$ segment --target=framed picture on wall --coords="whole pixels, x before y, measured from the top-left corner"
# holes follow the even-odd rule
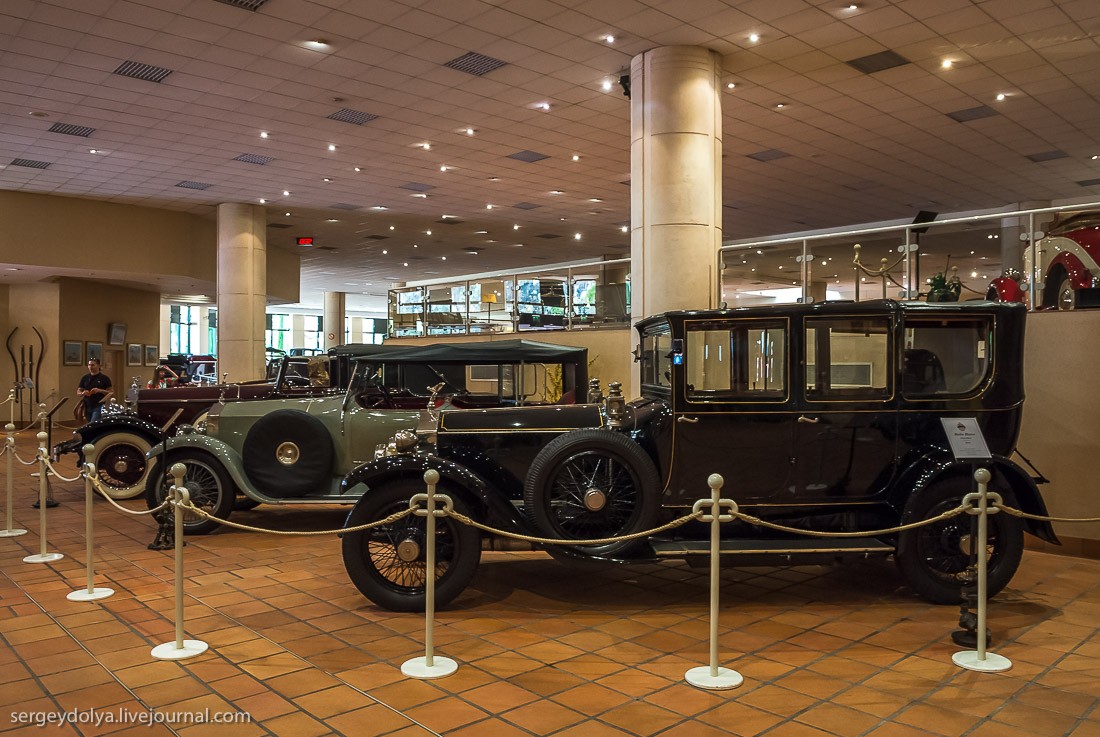
[[[142,366],[142,354],[143,344],[132,343],[127,345],[127,366]]]
[[[87,341],[86,344],[86,359],[89,360],[94,357],[102,362],[103,358],[103,344],[100,342]]]
[[[69,341],[63,341],[63,364],[68,366],[79,365],[83,363],[83,343],[80,341]]]
[[[159,362],[159,350],[157,345],[150,345],[146,344],[144,350],[145,350],[144,359],[145,366],[157,366]]]
[[[110,323],[108,331],[108,339],[107,341],[109,345],[122,345],[125,343],[127,328],[126,324],[122,323]]]

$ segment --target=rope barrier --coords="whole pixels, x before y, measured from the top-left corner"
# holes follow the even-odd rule
[[[884,529],[850,532],[821,532],[790,527],[773,523],[739,512],[735,513],[736,517],[750,524],[779,531],[810,536],[845,538],[883,535],[905,531],[936,523],[963,514],[969,509],[969,505],[961,505],[936,516],[915,522]]]
[[[76,476],[71,478],[63,476],[53,465],[51,461],[47,457],[46,461],[46,465],[50,473],[59,479],[66,482],[74,482],[80,480],[83,475],[79,471]]]
[[[13,448],[12,452],[16,460],[22,465],[27,466],[34,465],[38,463],[37,457],[29,461],[25,460],[19,455],[18,451]]]
[[[170,502],[167,498],[157,506],[151,509],[145,510],[132,510],[121,506],[112,498],[108,494],[104,489],[101,482],[94,475],[87,478],[91,482],[94,489],[115,508],[127,514],[134,516],[139,516],[152,515],[169,506]]]
[[[382,519],[356,526],[318,531],[288,531],[274,530],[247,525],[215,517],[204,510],[194,506],[192,501],[180,505],[203,518],[208,519],[229,527],[246,531],[292,536],[315,536],[356,532],[391,524],[413,513],[415,510],[411,508],[390,515]]]
[[[1029,513],[1001,504],[993,504],[992,506],[1001,510],[1012,516],[1020,518],[1038,521],[1057,522],[1071,523],[1078,522],[1100,522],[1100,517],[1084,518],[1069,518],[1039,515]]]
[[[573,539],[557,539],[532,536],[497,529],[476,521],[465,515],[451,510],[446,513],[459,522],[483,531],[509,538],[543,544],[579,546],[597,545],[628,541],[646,537],[684,525],[688,522],[698,520],[704,516],[705,512],[699,512],[679,518],[659,527],[625,535],[605,538],[577,540]]]

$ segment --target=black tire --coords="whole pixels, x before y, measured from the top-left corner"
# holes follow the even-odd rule
[[[166,470],[178,462],[185,466],[184,484],[188,489],[192,503],[215,517],[227,519],[234,507],[236,489],[218,460],[208,453],[193,449],[183,449],[168,453],[167,466],[162,458],[152,465],[146,489],[146,501],[150,509],[157,506],[168,496],[172,479]],[[218,523],[193,514],[184,514],[184,534],[206,534],[219,527]]]
[[[924,599],[934,604],[959,604],[961,600],[962,577],[970,562],[968,539],[971,533],[971,514],[962,514],[945,521],[901,533],[896,558],[897,565],[911,587]],[[988,595],[992,597],[1008,584],[1018,568],[1024,548],[1022,520],[1002,512],[988,516]],[[953,476],[935,482],[912,499],[907,506],[905,521],[916,521],[933,517],[958,506],[963,496],[975,490],[972,480],[965,476]],[[1006,505],[1017,507],[1015,497],[1009,490],[991,489],[1000,493]]]
[[[353,583],[363,595],[384,609],[400,612],[419,612],[425,609],[425,551],[426,517],[410,515],[390,525],[346,534],[342,538],[342,551],[345,567]],[[474,576],[480,560],[481,546],[480,532],[449,517],[437,518],[435,603],[438,608],[445,607],[463,591]],[[346,522],[349,527],[376,521],[407,508],[410,496],[423,490],[423,482],[415,479],[398,479],[367,492],[356,505]],[[452,488],[440,484],[437,489],[453,498],[455,511],[469,516],[469,510]],[[398,555],[398,544],[407,541],[415,544],[414,549],[405,553],[412,558],[404,562]]]
[[[584,429],[570,432],[553,439],[536,456],[529,469],[523,492],[525,515],[543,536],[562,539],[597,539],[634,533],[652,527],[657,517],[659,481],[655,466],[645,451],[627,436],[608,430]],[[612,556],[637,545],[637,540],[572,548],[580,552],[595,556]]]
[[[302,497],[320,491],[327,491],[332,477],[334,452],[329,431],[319,419],[298,410],[285,409],[272,412],[258,419],[249,431],[242,446],[242,459],[245,472],[252,484],[263,493],[278,498]]]
[[[145,488],[150,465],[147,461],[146,454],[152,447],[153,441],[137,433],[125,431],[118,431],[106,434],[94,440],[93,444],[96,449],[96,474],[106,495],[115,500],[131,499],[142,494]]]

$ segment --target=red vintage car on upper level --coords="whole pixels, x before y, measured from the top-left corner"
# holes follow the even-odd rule
[[[1032,269],[1031,248],[1024,248],[1024,274],[1010,270],[991,282],[987,297],[994,300],[1012,302],[1026,302],[1029,291],[1026,275],[1033,274],[1036,279],[1036,308],[1065,310],[1100,306],[1100,212],[1060,213],[1048,226],[1044,237],[1035,244],[1036,268]]]

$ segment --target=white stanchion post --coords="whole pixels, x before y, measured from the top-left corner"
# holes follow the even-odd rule
[[[40,553],[24,557],[22,562],[29,563],[50,563],[64,558],[64,554],[47,552],[47,521],[46,517],[48,472],[47,462],[48,458],[48,450],[46,446],[47,438],[47,432],[41,431],[36,436],[39,442],[39,517]]]
[[[425,586],[425,656],[411,659],[401,665],[402,673],[409,677],[421,679],[438,679],[455,673],[458,667],[456,661],[442,656],[436,657],[434,653],[434,632],[435,584],[436,561],[435,532],[437,516],[445,516],[446,510],[436,510],[436,486],[439,480],[439,473],[435,470],[429,470],[423,475],[427,486],[427,493],[414,495],[410,503],[415,503],[419,500],[425,501],[426,510],[416,509],[415,515],[426,516]]]
[[[689,669],[685,674],[685,678],[688,683],[699,688],[711,690],[728,690],[740,686],[744,680],[738,671],[718,666],[718,630],[719,610],[721,521],[732,521],[734,515],[737,511],[737,504],[732,500],[720,498],[720,492],[725,480],[718,474],[711,474],[706,481],[711,490],[711,499],[698,499],[693,508],[693,513],[697,513],[704,507],[710,507],[709,514],[704,515],[700,521],[711,521],[710,578],[710,666],[702,666]],[[723,507],[730,509],[728,514],[720,514]]]
[[[91,444],[85,444],[82,449],[86,461],[82,468],[85,480],[86,532],[86,588],[74,591],[68,594],[66,598],[73,601],[95,601],[109,597],[114,594],[114,590],[106,587],[94,587],[94,553],[93,518],[93,480],[95,473],[95,447]]]
[[[14,422],[11,421],[5,425],[6,439],[7,470],[6,489],[6,528],[0,531],[0,537],[13,537],[27,534],[27,530],[13,528],[13,486],[15,443],[14,435],[15,427]],[[14,408],[14,391],[9,396],[9,401],[11,401]]]
[[[174,481],[170,493],[170,497],[174,508],[175,562],[175,642],[158,645],[151,650],[151,656],[161,660],[179,660],[196,656],[208,650],[208,644],[199,640],[184,639],[184,583],[183,560],[184,531],[183,526],[183,504],[189,501],[189,490],[182,484],[187,469],[182,463],[176,463],[169,469]]]
[[[1001,672],[1009,670],[1012,666],[1012,661],[1002,656],[986,652],[987,642],[987,606],[988,586],[987,582],[988,564],[987,546],[988,542],[988,514],[1000,512],[997,508],[990,510],[988,506],[989,496],[987,486],[992,476],[987,469],[978,469],[974,474],[974,479],[978,482],[977,509],[972,506],[966,512],[978,515],[977,570],[977,651],[961,651],[954,654],[951,659],[957,666],[970,670],[984,672]],[[967,495],[963,501],[967,503],[974,495]]]

